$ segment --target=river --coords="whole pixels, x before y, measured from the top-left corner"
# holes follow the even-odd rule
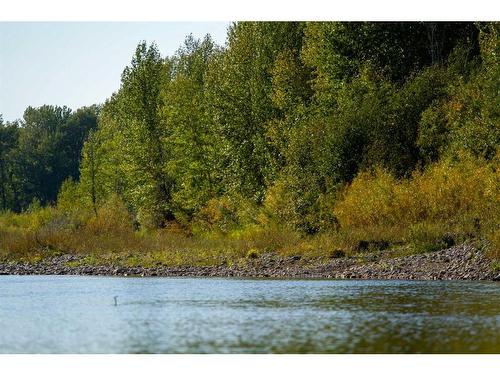
[[[0,353],[500,353],[500,283],[493,282],[447,281],[271,280],[200,278],[132,278],[65,276],[0,276]]]

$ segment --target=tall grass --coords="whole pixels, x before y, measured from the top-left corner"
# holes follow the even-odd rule
[[[120,199],[116,197],[112,197],[98,209],[96,214],[91,210],[75,206],[70,210],[66,207],[50,207],[38,208],[19,214],[7,212],[0,215],[0,260],[13,260],[36,261],[49,257],[67,253],[83,255],[86,263],[110,263],[118,265],[141,265],[146,266],[169,265],[200,265],[231,264],[252,254],[252,257],[267,251],[276,251],[283,247],[292,245],[298,238],[294,233],[285,232],[279,229],[266,229],[252,224],[238,225],[223,218],[217,212],[212,215],[216,218],[208,224],[215,226],[204,230],[199,227],[195,236],[174,224],[162,229],[152,230],[134,230],[133,219]],[[217,210],[212,207],[209,212]]]

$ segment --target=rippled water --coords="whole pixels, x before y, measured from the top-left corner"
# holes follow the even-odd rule
[[[460,353],[477,352],[500,353],[500,284],[492,282],[408,281],[252,280],[188,278],[135,278],[36,276],[0,276],[0,353],[9,353],[283,353],[311,352],[347,353],[456,352]]]

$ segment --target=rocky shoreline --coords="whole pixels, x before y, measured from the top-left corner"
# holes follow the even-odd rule
[[[0,275],[77,275],[149,277],[156,276],[179,277],[225,277],[248,278],[290,278],[368,279],[442,280],[493,280],[500,281],[500,270],[494,268],[490,260],[472,244],[464,244],[436,252],[396,257],[389,257],[383,253],[370,254],[362,259],[357,257],[348,257],[332,259],[302,259],[297,256],[281,257],[271,253],[263,254],[254,259],[247,259],[234,265],[196,266],[160,266],[151,268],[138,266],[132,267],[119,267],[115,265],[101,265],[95,266],[82,264],[76,265],[83,257],[69,254],[52,258],[36,263],[0,263]]]

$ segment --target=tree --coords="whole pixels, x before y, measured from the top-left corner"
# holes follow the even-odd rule
[[[175,190],[173,194],[173,200],[178,216],[182,213],[190,216],[197,210],[204,206],[207,201],[216,195],[220,187],[220,179],[217,169],[217,161],[219,154],[216,136],[211,118],[208,113],[207,102],[205,94],[206,76],[210,60],[217,49],[210,37],[206,36],[203,41],[194,39],[192,35],[187,37],[184,43],[172,60],[172,79],[170,83],[164,86],[162,112],[164,123],[170,128],[170,133],[166,140],[170,146],[173,157],[168,163],[168,170],[175,179]]]
[[[284,51],[297,55],[299,53],[302,40],[303,24],[294,22],[240,22],[232,25],[228,33],[227,48],[221,56],[214,60],[209,69],[207,89],[210,109],[215,126],[221,137],[224,153],[221,163],[225,170],[224,184],[229,191],[237,192],[257,202],[263,201],[265,189],[275,177],[279,167],[273,163],[279,152],[269,139],[268,130],[272,120],[282,116],[279,109],[273,102],[273,83],[272,70],[275,62]]]
[[[17,146],[17,142],[19,130],[17,122],[4,124],[1,114],[0,116],[0,192],[1,206],[2,210],[5,210],[14,208],[14,204],[15,196],[14,196],[12,172],[13,166],[13,151]]]
[[[467,66],[467,53],[462,52],[448,62],[448,74],[452,76],[446,88],[446,96],[440,100],[432,103],[422,114],[419,128],[418,141],[422,155],[426,160],[435,161],[445,155],[455,155],[465,152],[488,159],[494,158],[497,152],[500,141],[500,99],[499,36],[499,23],[489,23],[480,25],[480,36],[479,40],[481,51],[480,59],[475,63],[469,63],[470,68],[466,70],[466,74],[462,74],[463,66]],[[459,66],[458,72],[455,66]]]
[[[170,148],[166,140],[171,130],[163,122],[160,114],[162,102],[161,95],[163,88],[170,81],[170,63],[161,57],[156,45],[148,45],[144,41],[138,45],[130,65],[123,71],[120,89],[103,107],[99,131],[103,139],[103,146],[107,151],[108,164],[115,162],[111,167],[121,179],[119,186],[114,185],[133,211],[140,216],[140,221],[147,226],[160,226],[173,219],[172,192],[174,181],[166,169],[166,165],[171,156]]]
[[[90,198],[92,209],[97,217],[98,202],[100,204],[101,197],[106,195],[100,191],[104,188],[100,177],[101,168],[103,161],[101,160],[102,156],[102,148],[100,142],[99,133],[94,131],[90,131],[82,151],[82,156],[81,171],[82,177],[80,185],[83,189],[83,195]]]
[[[78,178],[79,161],[84,140],[88,131],[96,127],[97,117],[97,107],[83,108],[74,113],[69,108],[46,105],[38,108],[28,107],[24,114],[19,133],[19,142],[16,151],[17,157],[16,172],[20,179],[21,188],[20,193],[21,208],[26,208],[35,197],[43,204],[55,202],[61,184],[67,177]]]
[[[82,149],[84,142],[88,136],[97,126],[97,121],[100,109],[96,104],[89,107],[82,107],[71,113],[71,114],[67,121],[62,125],[61,130],[64,135],[61,141],[60,147],[60,152],[64,153],[65,161],[64,167],[65,169],[64,174],[70,177],[75,181],[77,181],[79,177],[79,167],[81,160]]]

